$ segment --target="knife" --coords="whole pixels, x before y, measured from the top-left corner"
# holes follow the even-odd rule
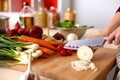
[[[77,50],[79,47],[85,45],[83,46],[88,46],[94,48],[94,49],[98,48],[103,47],[103,43],[104,44],[106,39],[108,38],[105,37],[99,37],[95,38],[89,38],[77,40],[71,41],[69,42],[64,45],[64,48],[67,49]]]

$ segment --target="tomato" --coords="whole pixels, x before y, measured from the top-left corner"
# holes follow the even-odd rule
[[[60,54],[63,56],[67,56],[67,51],[64,49],[60,51]]]
[[[73,54],[73,50],[68,49],[64,49],[63,46],[64,45],[59,45],[58,44],[57,49],[59,52],[61,56],[71,56]]]
[[[63,45],[58,45],[57,48],[58,52],[59,51],[63,49]]]
[[[67,51],[67,55],[70,56],[73,54],[73,50],[68,49]]]

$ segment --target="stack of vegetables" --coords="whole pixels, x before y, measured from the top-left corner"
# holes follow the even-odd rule
[[[11,29],[7,27],[6,28],[6,34],[0,34],[0,65],[12,65],[14,64],[10,63],[12,59],[13,60],[18,62],[14,63],[15,64],[27,64],[28,62],[28,54],[31,53],[32,53],[32,57],[34,61],[35,58],[41,57],[45,57],[45,58],[55,54],[55,53],[59,53],[63,56],[68,56],[72,55],[73,52],[69,50],[66,50],[62,48],[62,50],[58,50],[60,44],[61,46],[65,45],[61,42],[57,41],[54,37],[48,36],[47,37],[43,35],[43,29],[39,26],[33,26],[27,31],[25,31],[23,27],[22,29],[19,23],[20,22],[17,22],[13,28],[14,29]],[[62,36],[59,36],[56,34],[58,38],[62,37],[63,38]],[[8,62],[9,60],[10,62]]]
[[[23,35],[19,36],[15,36],[9,37],[6,35],[2,35],[4,34],[0,35],[0,60],[3,60],[3,61],[0,62],[0,65],[14,65],[9,62],[2,62],[8,60],[15,60],[18,62],[13,64],[27,64],[28,62],[28,54],[31,53],[32,53],[32,57],[34,61],[35,58],[42,57],[47,57],[56,53],[57,49],[56,47],[62,43],[56,42],[46,41],[44,40],[31,37]]]
[[[39,45],[31,42],[18,42],[11,39],[4,35],[0,35],[0,60],[13,60],[20,61],[18,62],[13,64],[26,64],[27,64],[28,60],[28,54],[31,53],[32,53],[32,55],[33,59],[38,57],[43,54],[42,53],[42,52],[43,51],[39,50],[38,51]],[[1,65],[13,65],[12,63],[1,61],[0,64]]]

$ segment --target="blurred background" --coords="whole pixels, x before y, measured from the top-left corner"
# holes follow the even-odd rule
[[[120,0],[0,0],[0,15],[4,15],[10,17],[10,25],[14,24],[17,22],[15,21],[19,19],[19,11],[22,9],[23,5],[22,5],[25,1],[29,2],[30,7],[37,11],[39,6],[40,5],[44,5],[48,10],[50,6],[54,6],[57,7],[61,15],[61,22],[63,19],[63,14],[68,7],[74,9],[74,10],[76,13],[76,23],[79,24],[88,25],[92,26],[91,25],[95,26],[95,28],[104,28],[109,22],[112,18],[120,4]]]

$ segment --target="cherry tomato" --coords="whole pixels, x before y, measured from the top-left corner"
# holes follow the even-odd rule
[[[67,55],[70,56],[73,54],[73,50],[68,49],[67,51]]]
[[[63,45],[58,45],[57,48],[58,51],[61,51],[63,49]]]
[[[67,56],[67,51],[64,49],[60,51],[60,55],[65,56]]]

